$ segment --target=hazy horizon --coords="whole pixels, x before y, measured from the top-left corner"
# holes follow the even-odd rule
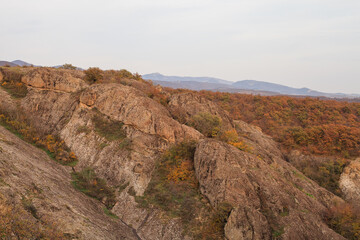
[[[125,1],[106,0],[52,1],[39,0],[31,1],[20,0],[3,2],[0,23],[2,31],[0,41],[0,60],[12,61],[18,59],[38,65],[52,66],[68,63],[84,68],[95,66],[105,69],[125,69],[142,74],[158,72],[164,75],[176,76],[213,77],[231,81],[237,81],[249,79],[280,84],[297,88],[305,87],[322,92],[360,94],[360,2],[353,0],[342,1],[326,0],[295,0],[290,2],[282,0],[247,0],[243,1],[227,0],[170,1],[160,0],[147,1],[143,0]]]

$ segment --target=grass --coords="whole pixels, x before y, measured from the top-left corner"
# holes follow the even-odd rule
[[[97,110],[95,108],[94,112],[94,116],[93,114],[92,120],[95,126],[95,132],[106,139],[106,140],[111,142],[112,141],[125,139],[126,138],[126,134],[124,130],[123,129],[123,123],[118,121],[115,121],[108,119],[102,114]]]
[[[306,195],[314,199],[315,199],[314,195],[313,195],[309,193],[307,193],[305,192]]]
[[[19,85],[9,82],[5,82],[5,85],[4,83],[1,85],[3,89],[9,93],[12,97],[18,99],[18,98],[22,98],[26,97],[26,96],[28,92],[26,86],[23,84],[17,84]]]
[[[285,230],[284,232],[284,227],[280,227],[280,228],[276,230],[274,229],[272,229],[272,238],[274,239],[278,239],[283,233],[284,235]]]
[[[289,215],[289,209],[286,207],[284,207],[282,212],[280,212],[280,216],[283,217],[285,217]]]
[[[1,87],[5,90],[14,98],[23,98],[27,95],[28,91],[26,86],[21,82],[21,79],[23,75],[23,73],[22,73],[16,69],[10,68],[4,69],[6,68],[1,68],[1,71],[4,77],[4,78],[1,84]]]
[[[198,183],[195,176],[193,160],[195,149],[195,142],[183,142],[174,146],[167,151],[157,164],[150,182],[143,196],[134,196],[139,208],[147,208],[151,206],[162,210],[171,218],[177,218],[181,220],[184,230],[184,234],[189,234],[195,239],[224,239],[224,228],[229,214],[232,208],[230,204],[222,203],[218,204],[217,208],[211,208],[209,204],[204,203],[205,201],[198,188]],[[133,189],[129,188],[129,195],[135,195]]]
[[[132,143],[131,139],[127,138],[123,139],[119,144],[118,147],[121,149],[125,149],[129,150],[131,149],[131,145]]]
[[[83,125],[85,126],[81,126],[77,128],[77,134],[86,133],[84,134],[89,134],[91,132],[91,128],[90,130],[87,126]]]
[[[37,210],[35,206],[33,204],[31,199],[28,199],[24,197],[22,197],[22,200],[21,200],[25,210],[29,212],[34,218],[39,219],[40,219],[38,215],[37,214]]]
[[[67,166],[75,166],[78,161],[74,153],[70,152],[68,148],[65,146],[64,142],[60,140],[57,136],[50,135],[44,136],[40,135],[36,129],[29,125],[26,119],[20,119],[15,117],[11,117],[12,115],[0,109],[0,125],[2,126],[22,140],[25,141],[42,150],[52,159],[61,164]],[[8,143],[8,141],[1,140]]]
[[[118,186],[117,186],[119,193],[120,193],[126,189],[129,185],[129,182],[124,183],[126,182],[123,183]]]
[[[115,219],[119,219],[119,217],[113,213],[108,208],[104,207],[103,209],[104,213],[110,217]]]
[[[80,172],[76,172],[72,173],[72,179],[73,179],[72,183],[75,188],[83,193],[104,203],[107,208],[110,209],[114,206],[115,202],[115,193],[114,189],[108,186],[104,180],[96,176],[95,171],[89,168],[85,168]]]
[[[99,144],[99,148],[102,149],[103,149],[108,146],[110,145],[107,143],[106,143],[103,142]]]

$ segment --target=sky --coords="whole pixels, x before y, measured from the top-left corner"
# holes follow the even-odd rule
[[[210,76],[232,81],[250,79],[271,82],[299,88],[305,87],[324,92],[360,93],[360,0],[198,0],[44,0],[0,0],[0,60],[10,61],[20,59],[37,65],[50,66],[68,63],[84,68],[97,66],[103,69],[125,69],[142,74],[157,72],[167,75],[188,76]]]

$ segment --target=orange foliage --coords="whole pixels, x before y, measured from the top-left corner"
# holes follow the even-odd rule
[[[237,148],[243,151],[252,153],[251,152],[253,151],[253,148],[247,145],[247,144],[240,140],[237,132],[235,129],[231,129],[233,130],[226,131],[220,135],[220,139]]]
[[[262,128],[264,132],[268,134],[281,143],[288,149],[297,148],[306,153],[333,155],[340,155],[345,157],[360,156],[360,103],[353,103],[330,100],[322,100],[314,98],[298,98],[286,96],[260,96],[204,91],[200,91],[200,94],[208,99],[217,103],[222,108],[228,111],[233,119],[238,119],[258,126]]]
[[[27,141],[48,152],[49,155],[64,164],[72,163],[77,161],[77,158],[73,152],[69,153],[68,152],[64,143],[64,141],[60,141],[59,139],[52,135],[48,135],[44,137],[41,136],[39,132],[27,124],[25,120],[19,120],[13,119],[0,113],[0,124],[3,125],[11,131],[17,134],[26,141]]]
[[[179,164],[170,168],[169,174],[167,175],[167,179],[168,181],[172,181],[176,183],[180,181],[185,181],[191,179],[194,175],[192,170],[193,168],[193,164],[188,160],[184,160]]]
[[[330,227],[343,236],[347,239],[356,240],[360,238],[360,214],[359,209],[357,209],[353,206],[347,203],[343,203],[345,204],[340,204],[332,207],[326,212],[325,216],[325,220]]]
[[[0,193],[0,239],[67,239],[58,229],[55,225],[49,221],[47,221],[44,217],[39,221],[26,212],[19,204],[10,204],[5,201],[4,197]]]

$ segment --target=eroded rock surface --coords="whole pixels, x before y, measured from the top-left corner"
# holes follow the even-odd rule
[[[195,169],[200,185],[200,190],[209,200],[214,207],[218,206],[223,203],[229,203],[234,207],[225,228],[226,239],[271,239],[274,234],[279,234],[285,239],[344,239],[328,227],[320,217],[322,213],[334,200],[342,201],[299,173],[290,165],[281,159],[275,158],[273,163],[269,164],[264,160],[249,153],[243,152],[232,146],[215,140],[207,139],[199,142],[195,155]]]
[[[84,73],[81,71],[77,71],[61,69],[37,68],[35,68],[28,73],[22,78],[22,82],[28,85],[28,86],[45,90],[49,90],[67,92],[76,92],[86,87],[88,85],[81,79],[84,77]]]
[[[36,210],[37,214],[40,219],[49,219],[61,228],[61,231],[81,239],[139,239],[133,229],[118,220],[115,220],[105,214],[103,209],[104,205],[94,199],[90,198],[72,187],[70,173],[72,168],[61,166],[52,160],[41,150],[31,145],[24,142],[0,126],[0,191],[8,201],[21,205],[21,199],[25,198],[32,199],[32,203]]]
[[[349,201],[358,206],[360,205],[360,158],[358,158],[350,163],[344,170],[340,177],[339,186],[346,200]]]
[[[230,129],[234,127],[234,126],[227,112],[217,106],[217,105],[206,99],[193,93],[180,93],[178,94],[174,94],[170,99],[169,103],[169,107],[172,111],[176,111],[179,115],[180,114],[184,121],[189,121],[191,118],[193,116],[200,113],[209,113],[213,115],[217,116],[222,119],[222,124],[225,129]]]
[[[16,101],[0,88],[1,104],[23,109],[33,125],[43,132],[57,133],[80,159],[75,171],[90,167],[110,185],[116,188],[116,203],[112,211],[121,219],[116,221],[103,214],[101,203],[87,197],[70,187],[70,170],[47,159],[45,154],[29,145],[20,142],[12,145],[0,141],[5,152],[0,153],[2,157],[0,177],[7,182],[13,182],[11,189],[1,186],[1,191],[11,198],[27,191],[33,184],[47,190],[43,194],[48,201],[35,199],[34,203],[40,213],[55,219],[60,216],[65,225],[64,231],[76,234],[75,228],[79,228],[84,239],[192,239],[185,236],[179,219],[170,218],[160,210],[151,208],[140,208],[135,200],[135,195],[142,195],[147,187],[157,160],[172,144],[188,139],[199,141],[195,156],[195,169],[202,193],[215,208],[223,203],[230,203],[233,207],[225,227],[226,239],[270,239],[276,236],[286,239],[344,239],[324,224],[321,217],[326,208],[336,201],[343,201],[307,178],[285,161],[278,145],[258,128],[240,121],[232,121],[226,112],[210,101],[193,93],[182,93],[171,96],[168,108],[151,99],[143,92],[132,87],[116,83],[87,85],[82,79],[84,73],[77,71],[36,68],[29,70],[21,80],[28,86],[28,93],[25,98]],[[225,143],[212,139],[205,139],[198,131],[175,120],[169,110],[179,111],[185,123],[195,115],[204,112],[221,117],[224,130],[235,129],[243,141],[251,147],[251,151],[245,152]],[[94,117],[97,114],[107,121],[121,124],[125,136],[119,139],[109,140],[98,131]],[[351,182],[357,176],[350,170]],[[29,150],[30,155],[28,159],[23,159]],[[14,158],[23,160],[14,162]],[[11,135],[11,142],[16,142]]]

